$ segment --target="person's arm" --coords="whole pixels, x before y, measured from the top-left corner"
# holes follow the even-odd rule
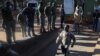
[[[4,14],[5,16],[4,9],[2,9],[1,12],[3,21],[2,26],[4,29],[6,28],[5,23],[6,23],[5,18]]]
[[[20,23],[20,19],[18,18],[20,18],[20,14],[18,14],[17,17],[17,22]]]

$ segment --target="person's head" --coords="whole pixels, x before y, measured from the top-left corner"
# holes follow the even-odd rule
[[[71,26],[67,25],[65,27],[65,31],[68,32],[70,27]]]
[[[10,7],[11,6],[11,2],[8,1],[5,3],[5,7]]]
[[[28,3],[27,6],[28,8],[32,8],[32,7],[31,3]]]

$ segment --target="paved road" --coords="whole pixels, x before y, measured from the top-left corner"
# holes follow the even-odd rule
[[[53,44],[52,44],[56,39],[58,35],[59,29],[55,29],[55,30],[45,33],[39,36],[33,37],[31,38],[26,40],[23,40],[23,41],[18,41],[16,43],[9,46],[15,51],[18,52],[21,56],[41,56],[37,54],[41,54],[43,56],[45,55],[43,53],[41,54],[41,51],[43,51],[44,52],[44,50],[48,50],[48,47]],[[5,44],[6,47],[9,47],[7,44]],[[46,51],[47,53],[46,54],[49,55],[49,52]],[[52,46],[55,47],[55,45]],[[50,47],[51,48],[51,47]],[[51,49],[50,50],[51,50]],[[57,50],[57,49],[56,49]],[[56,52],[56,51],[55,51]],[[48,54],[47,53],[48,53]]]

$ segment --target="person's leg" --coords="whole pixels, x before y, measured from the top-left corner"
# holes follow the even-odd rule
[[[46,32],[44,23],[42,26],[42,31],[45,33]]]
[[[78,35],[80,32],[80,24],[78,22],[77,27],[78,27],[77,29]]]
[[[50,30],[52,30],[52,16],[49,16],[50,20]]]
[[[42,17],[40,15],[40,35],[42,32]]]
[[[49,16],[47,16],[48,21],[46,22],[48,23],[47,27],[48,31],[50,31],[50,27],[48,26],[50,26],[49,21]]]
[[[82,7],[83,11],[83,15],[84,13],[84,3],[83,3]]]
[[[27,30],[27,26],[24,24],[21,25],[22,31],[22,36],[24,37],[28,36],[26,34]]]
[[[11,32],[12,30],[12,35],[14,42],[16,41],[15,34],[15,23],[12,24]]]
[[[48,19],[49,31],[53,28],[50,27],[52,27],[51,18],[50,14],[48,18]]]
[[[56,18],[57,17],[53,16],[52,23],[52,29],[55,29],[55,22]]]
[[[44,15],[41,15],[41,24],[40,33],[46,32],[45,29],[45,19]]]
[[[55,28],[56,16],[53,17],[55,17],[54,20],[54,30]]]
[[[75,23],[74,26],[75,31],[77,34],[77,23]]]
[[[95,21],[93,17],[93,31],[95,27]]]
[[[34,19],[33,22],[31,24],[32,36],[36,36],[35,32],[34,28],[35,30],[34,25]]]
[[[61,16],[61,23],[60,27],[63,28],[64,18],[64,16]]]
[[[97,31],[98,24],[98,20],[97,22],[96,20],[95,31]]]
[[[27,24],[25,22],[24,27],[24,32],[26,38],[27,36]]]
[[[22,24],[20,24],[22,33],[22,37],[24,37],[24,25]]]
[[[39,18],[40,15],[39,10],[36,10],[36,14],[37,20],[37,24],[40,25],[40,16]]]
[[[28,36],[32,37],[31,36],[31,28],[32,27],[28,26]]]
[[[70,44],[67,44],[67,46],[65,56],[69,55],[70,53],[69,48]]]
[[[36,36],[35,32],[34,31],[34,27],[31,27],[32,32],[32,36]]]
[[[42,18],[43,19],[41,14],[41,18],[40,23],[41,21],[40,33],[44,32],[43,31],[42,29],[43,27],[43,22]]]
[[[45,27],[45,18],[43,14],[42,23],[42,28],[43,32],[46,32]]]
[[[10,44],[12,43],[11,34],[11,29],[9,25],[7,25],[5,29],[7,42]]]

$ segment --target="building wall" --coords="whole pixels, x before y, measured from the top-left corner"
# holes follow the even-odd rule
[[[94,10],[95,0],[85,0],[84,11],[84,12],[86,15],[91,14]]]

